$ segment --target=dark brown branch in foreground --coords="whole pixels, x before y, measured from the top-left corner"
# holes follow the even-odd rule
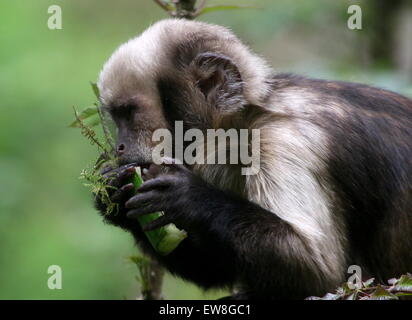
[[[205,6],[207,0],[201,0],[199,6],[195,7],[197,0],[174,0],[170,3],[165,2],[165,0],[154,0],[154,2],[158,4],[161,8],[168,12],[170,16],[178,18],[193,19],[199,15]]]
[[[159,264],[156,260],[151,260],[147,267],[146,275],[145,284],[144,288],[142,288],[142,300],[162,300],[163,298],[162,291],[162,287],[164,275],[165,271]]]
[[[167,11],[169,11],[169,8],[167,4],[162,0],[154,0],[154,2],[158,4],[161,8]]]
[[[206,3],[207,0],[202,0],[199,5],[196,9],[194,13],[192,14],[193,18],[197,17],[205,7]]]
[[[195,6],[196,0],[178,0],[180,1],[176,1],[176,14],[175,16],[179,18],[193,19],[194,17],[193,15],[195,11]]]

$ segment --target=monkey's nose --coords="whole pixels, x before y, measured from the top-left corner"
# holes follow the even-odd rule
[[[121,143],[123,144],[119,144],[117,147],[117,152],[118,156],[120,156],[124,154],[125,152],[125,148],[126,150],[125,144]]]

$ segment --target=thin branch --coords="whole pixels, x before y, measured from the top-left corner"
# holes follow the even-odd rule
[[[169,12],[169,6],[162,0],[154,0],[155,4],[156,2],[160,7],[168,12]]]
[[[202,0],[198,7],[196,8],[195,12],[192,13],[192,17],[194,18],[198,16],[204,8],[206,5],[207,0]]]
[[[162,289],[163,279],[165,271],[159,263],[151,258],[148,268],[147,281],[147,286],[142,292],[143,300],[163,300]]]
[[[192,19],[194,18],[195,6],[195,4],[197,0],[175,0],[176,11],[175,12],[175,16],[179,18]]]
[[[75,118],[76,119],[81,130],[82,135],[89,139],[89,140],[92,145],[98,145],[96,146],[102,150],[100,151],[106,152],[108,152],[107,151],[104,145],[100,142],[96,136],[96,133],[91,127],[87,126],[79,116],[77,110],[73,107]]]
[[[156,3],[170,15],[170,16],[175,17],[188,19],[192,19],[199,15],[201,11],[205,6],[207,0],[201,0],[200,4],[196,9],[195,6],[197,0],[174,0],[170,3],[167,3],[163,0],[154,0],[155,4]]]
[[[137,267],[139,272],[137,279],[141,285],[141,291],[137,298],[139,300],[163,300],[162,291],[162,287],[163,279],[165,271],[163,267],[154,259],[143,256],[133,256],[129,258]]]

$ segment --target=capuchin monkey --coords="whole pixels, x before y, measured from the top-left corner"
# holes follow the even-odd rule
[[[105,220],[130,232],[144,252],[158,261],[173,274],[195,283],[205,289],[238,287],[241,291],[232,299],[299,299],[332,291],[346,279],[349,265],[361,266],[363,278],[373,277],[380,282],[412,270],[412,101],[396,93],[360,84],[310,79],[296,75],[276,73],[226,28],[201,22],[169,19],[154,24],[139,36],[120,46],[105,64],[98,79],[101,107],[109,112],[118,129],[117,148],[119,167],[104,173],[116,191],[109,190],[113,201],[119,204],[119,213],[105,216]],[[157,143],[152,140],[153,131],[163,128],[173,131],[175,120],[184,122],[184,129],[258,129],[260,133],[260,169],[254,174],[242,175],[239,164],[153,164],[152,152]],[[157,255],[142,231],[155,229],[170,223],[187,231],[188,236],[176,249],[166,256]],[[139,165],[150,178],[135,192],[131,183],[135,165]],[[136,217],[163,210],[164,216],[142,228]],[[104,213],[106,208],[98,197],[96,206]]]

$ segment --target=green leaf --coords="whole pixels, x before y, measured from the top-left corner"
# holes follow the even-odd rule
[[[100,95],[99,90],[97,84],[93,82],[90,82],[92,89],[97,99],[98,101],[100,97]]]
[[[90,117],[89,117],[83,121],[84,124],[90,128],[97,126],[101,123],[100,116],[97,114]]]
[[[384,288],[380,285],[378,285],[376,289],[371,295],[368,300],[397,300],[398,298],[397,296],[389,292]]]
[[[397,293],[394,294],[398,297],[407,296],[412,296],[412,293],[397,292]]]
[[[304,299],[307,300],[322,300],[322,298],[320,297],[314,296],[310,296]]]
[[[350,295],[345,298],[345,300],[356,300],[357,298],[357,292],[354,292],[350,294]]]
[[[339,293],[334,294],[330,293],[327,293],[326,295],[322,297],[322,300],[338,300],[342,298],[342,295]]]
[[[131,256],[130,255],[129,260],[138,266],[141,266],[150,262],[149,259],[143,256]]]
[[[174,2],[167,0],[164,3],[166,7],[167,12],[168,11],[171,11],[176,10],[176,5],[172,3]]]
[[[87,107],[81,111],[80,112],[78,115],[80,119],[84,120],[85,119],[96,114],[98,114],[98,109],[97,105],[94,105]]]
[[[216,5],[214,6],[209,6],[202,9],[199,13],[199,15],[216,11],[230,10],[241,9],[256,9],[259,7],[247,5]]]
[[[76,110],[77,116],[80,120],[84,121],[85,124],[92,127],[99,124],[100,122],[100,118],[98,114],[98,107],[95,105],[87,107],[79,113],[78,114]],[[69,126],[70,127],[75,128],[80,127],[79,121],[77,118],[76,120],[72,122]],[[89,120],[87,121],[84,120]]]
[[[375,279],[373,278],[371,278],[367,280],[364,282],[363,281],[363,286],[366,288],[370,287],[374,282]]]
[[[412,293],[412,275],[408,273],[409,274],[403,275],[402,275],[400,279],[395,283],[394,290],[399,291],[401,291],[407,293]]]
[[[305,300],[339,300],[343,297],[341,293],[337,292],[338,293],[328,293],[322,297],[312,296],[306,298]]]

